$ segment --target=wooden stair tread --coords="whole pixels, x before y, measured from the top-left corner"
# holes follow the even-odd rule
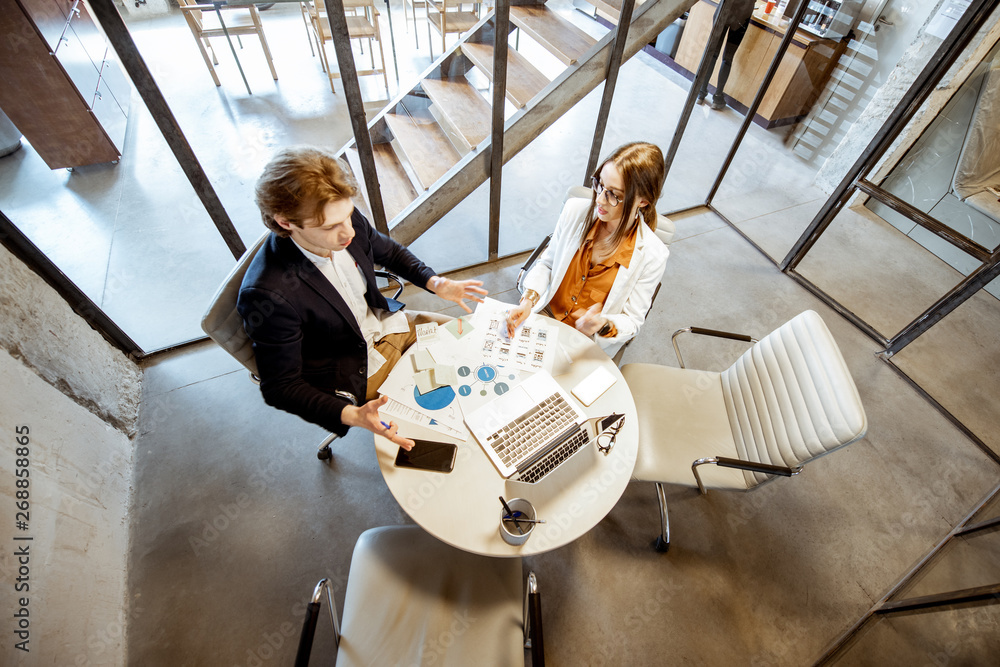
[[[538,70],[521,54],[511,48],[508,51],[506,97],[518,108],[522,107],[549,83],[548,79]],[[494,47],[489,44],[465,42],[461,47],[463,53],[492,81]]]
[[[417,192],[389,143],[373,144],[373,150],[384,205],[387,219],[391,221],[417,197]]]
[[[623,4],[623,0],[585,0],[590,4],[594,5],[596,9],[609,15],[613,21],[617,21],[620,15],[621,9]],[[636,5],[640,4],[636,1]]]
[[[406,208],[417,196],[417,192],[389,143],[373,144],[373,154],[386,216],[389,222]],[[359,195],[354,198],[355,204],[374,225],[373,219],[367,200],[367,191],[360,177],[361,172],[360,159],[356,147],[352,147],[348,152],[348,161],[359,183]]]
[[[530,6],[511,6],[510,11],[510,20],[564,63],[571,66],[595,44],[596,40],[572,23],[544,5],[532,5]]]
[[[362,177],[362,172],[359,155],[356,146],[352,144],[350,148],[346,150],[343,156],[347,161],[349,169],[358,184],[358,192],[352,199],[356,208],[360,210],[367,219],[374,224],[373,219],[368,202],[368,196],[364,181]]]
[[[470,150],[490,135],[492,120],[492,107],[464,77],[443,77],[439,79],[424,79],[421,83],[424,90],[467,143]]]
[[[623,5],[623,0],[584,0],[593,5],[599,10],[609,15],[613,21],[617,21],[620,15],[621,9]],[[638,8],[647,0],[635,0],[635,4],[633,10],[633,18],[638,11]]]
[[[441,127],[433,119],[388,113],[383,117],[402,148],[422,187],[428,188],[459,161],[460,157]]]
[[[469,30],[480,21],[480,17],[474,13],[462,11],[447,11],[446,16],[445,23],[448,33],[463,33]],[[441,32],[441,12],[437,11],[432,11],[428,13],[428,17],[432,24],[439,33]]]

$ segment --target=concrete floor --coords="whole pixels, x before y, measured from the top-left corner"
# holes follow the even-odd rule
[[[653,486],[634,482],[605,521],[576,543],[526,561],[542,581],[547,657],[552,664],[809,665],[999,483],[998,466],[887,364],[875,358],[876,345],[777,269],[719,217],[703,210],[676,218],[678,231],[655,310],[625,360],[674,364],[668,333],[690,324],[762,335],[807,307],[821,312],[844,351],[869,414],[869,437],[810,466],[803,475],[740,494],[668,488],[674,546],[665,557],[650,549],[658,524]],[[219,349],[207,342],[148,362],[136,450],[128,599],[141,601],[128,626],[129,665],[289,665],[297,642],[300,606],[323,575],[337,582],[341,605],[350,554],[358,535],[369,527],[410,522],[380,479],[370,435],[355,432],[337,443],[332,464],[320,464],[312,452],[323,431],[265,406],[243,370]],[[148,118],[139,111],[129,126],[129,150],[117,170],[99,166],[68,174],[40,170],[24,150],[0,163],[19,180],[0,179],[5,210],[18,195],[48,253],[87,265],[69,274],[151,348],[195,336],[201,309],[232,262]],[[247,192],[274,146],[303,141],[342,145],[350,134],[341,94],[333,96],[309,51],[296,13],[264,17],[281,80],[272,82],[262,61],[247,68],[254,94],[248,97],[233,67],[220,69],[223,87],[215,89],[187,33],[166,37],[155,21],[132,26],[135,36],[245,241],[252,241],[261,229]],[[985,441],[1000,430],[995,389],[997,300],[983,297],[967,304],[894,361]],[[805,275],[888,328],[905,322],[953,277],[916,245],[894,245],[893,265],[860,254],[855,234],[870,234],[891,245],[897,240],[877,223],[862,217],[818,247]],[[535,243],[551,226],[566,187],[579,180],[599,99],[592,93],[505,168],[502,250],[510,253]],[[824,198],[807,187],[811,173],[786,160],[779,135],[750,130],[760,142],[740,156],[716,204],[774,259],[782,257]],[[999,651],[996,606],[880,622],[841,658],[842,664],[994,664]],[[667,147],[685,93],[659,64],[639,56],[623,69],[604,147],[641,137]],[[698,107],[658,209],[671,210],[701,202],[740,118]],[[482,188],[413,245],[415,252],[441,271],[485,258],[485,210]],[[986,535],[954,545],[914,587],[914,594],[998,581],[997,535]],[[723,368],[742,350],[737,345],[691,343],[685,355],[692,367]],[[480,273],[493,295],[509,301],[518,263],[505,260]],[[48,235],[42,222],[57,215],[80,221],[72,234]],[[422,50],[399,60],[415,74],[430,63],[420,20]],[[311,664],[332,664],[332,640],[321,631]],[[406,295],[411,308],[436,310],[443,304],[425,294]],[[782,178],[781,193],[760,187],[764,178]],[[153,300],[161,317],[136,306]]]
[[[703,498],[690,488],[668,487],[673,545],[667,556],[650,548],[658,526],[653,486],[634,482],[608,517],[577,543],[525,561],[539,576],[543,592],[547,657],[553,665],[648,664],[809,664],[998,484],[998,467],[874,354],[876,345],[784,275],[711,212],[680,217],[660,300],[625,360],[675,364],[666,333],[688,324],[763,334],[807,307],[819,310],[834,332],[858,385],[871,422],[867,439],[810,465],[802,476],[765,485],[749,494],[713,492]],[[129,660],[141,665],[288,664],[295,649],[296,610],[322,576],[338,582],[339,605],[353,543],[367,527],[409,522],[380,479],[370,434],[354,433],[336,443],[330,466],[315,461],[312,449],[324,433],[292,416],[266,408],[244,371],[216,347],[206,344],[148,365],[137,464],[130,589],[148,603],[129,628]],[[994,607],[880,624],[862,636],[840,664],[921,665],[939,653],[959,664],[986,664],[1000,652]],[[946,554],[914,595],[995,581],[1000,562],[994,535],[977,538]],[[684,348],[691,367],[722,368],[739,350],[735,344],[709,347],[696,342]],[[509,300],[517,262],[505,262],[480,275],[497,298]],[[321,631],[312,664],[333,664],[332,641]],[[406,295],[411,308],[434,308],[435,296]]]

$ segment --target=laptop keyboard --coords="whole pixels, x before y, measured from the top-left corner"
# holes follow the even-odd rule
[[[519,472],[518,481],[530,483],[535,483],[559,466],[563,462],[568,459],[589,441],[586,431],[579,426],[576,432],[569,438],[559,445],[551,452],[523,472]]]
[[[513,465],[527,457],[533,452],[576,424],[576,413],[559,393],[554,394],[502,428],[490,438],[492,448],[506,465]]]

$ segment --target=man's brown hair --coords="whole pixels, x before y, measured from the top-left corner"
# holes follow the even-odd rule
[[[307,146],[296,146],[283,149],[267,164],[255,187],[255,201],[260,211],[265,226],[280,236],[287,237],[290,233],[275,222],[275,216],[280,216],[301,229],[305,220],[312,218],[317,226],[323,224],[323,210],[328,202],[354,197],[358,191],[357,183],[344,162],[327,149]]]

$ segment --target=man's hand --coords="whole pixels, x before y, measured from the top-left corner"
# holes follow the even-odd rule
[[[522,299],[521,304],[507,311],[506,322],[508,338],[512,338],[516,329],[522,325],[531,313],[531,305],[530,301],[526,299]]]
[[[368,402],[358,407],[349,405],[342,409],[341,420],[345,425],[361,427],[385,438],[409,451],[414,445],[413,441],[397,434],[398,428],[395,422],[390,421],[388,428],[384,425],[377,411],[388,402],[388,396],[383,395],[379,398]]]
[[[584,312],[582,308],[572,313],[576,318],[575,328],[582,333],[588,336],[592,336],[598,332],[608,321],[602,314],[602,310],[603,304],[595,303]]]
[[[483,303],[483,297],[487,296],[488,292],[482,288],[482,281],[475,280],[455,281],[439,276],[434,276],[428,282],[428,289],[443,299],[457,303],[468,313],[472,313],[472,309],[465,304],[465,298],[478,303]]]

